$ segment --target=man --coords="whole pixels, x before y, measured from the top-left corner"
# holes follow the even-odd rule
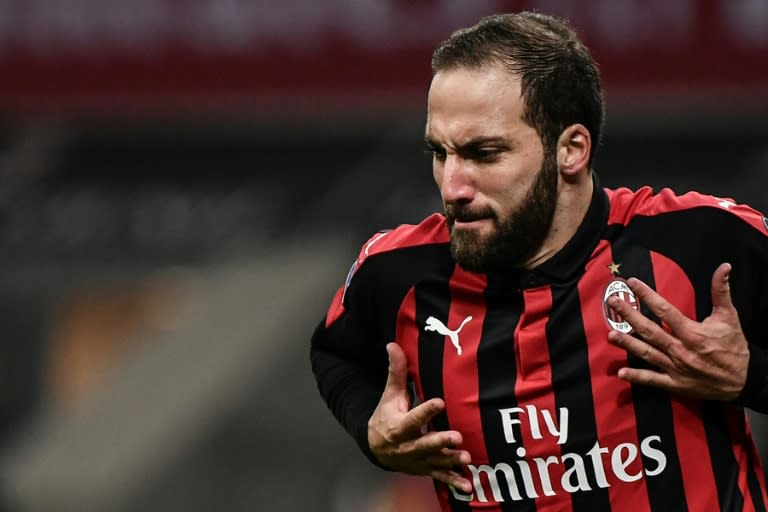
[[[603,123],[603,98],[597,67],[585,47],[563,22],[538,13],[486,17],[475,26],[456,32],[434,52],[425,141],[433,153],[433,172],[446,210],[417,224],[374,235],[365,245],[312,339],[311,359],[322,397],[371,461],[387,469],[432,477],[443,510],[630,511],[716,511],[767,510],[766,489],[743,407],[768,412],[768,360],[762,320],[768,311],[768,220],[747,206],[695,193],[600,188],[591,166]]]

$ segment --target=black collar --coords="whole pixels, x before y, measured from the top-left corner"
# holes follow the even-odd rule
[[[588,259],[599,242],[602,233],[607,223],[610,206],[607,195],[599,183],[597,176],[593,171],[593,192],[590,204],[582,222],[573,237],[567,242],[565,246],[552,257],[530,271],[531,274],[538,274],[546,281],[557,283],[567,282],[581,274]]]

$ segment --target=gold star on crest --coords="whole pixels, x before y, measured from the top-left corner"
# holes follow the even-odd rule
[[[621,266],[621,264],[618,264],[614,262],[613,262],[609,265],[607,265],[607,267],[613,276],[619,274],[619,269]]]

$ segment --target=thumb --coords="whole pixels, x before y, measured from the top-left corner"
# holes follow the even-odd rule
[[[731,298],[729,279],[732,268],[731,263],[722,263],[715,271],[712,277],[711,290],[713,310],[713,314],[718,312],[727,313],[734,309]]]
[[[407,359],[403,350],[397,343],[388,343],[386,347],[389,359],[389,367],[387,380],[384,392],[384,396],[403,393],[407,391]]]

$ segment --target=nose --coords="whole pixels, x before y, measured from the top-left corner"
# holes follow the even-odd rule
[[[475,196],[476,191],[473,173],[464,160],[453,154],[448,154],[442,165],[441,181],[440,186],[442,199],[445,204],[466,204],[472,202]]]

